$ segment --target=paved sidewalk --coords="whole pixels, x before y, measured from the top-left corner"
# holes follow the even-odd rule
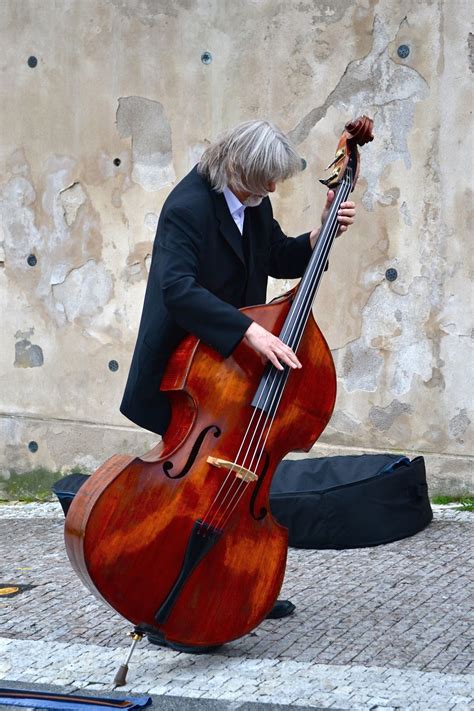
[[[442,711],[474,709],[472,565],[474,514],[447,507],[434,507],[435,520],[426,530],[409,539],[382,546],[351,551],[290,551],[283,593],[297,604],[297,613],[284,620],[266,621],[250,635],[226,645],[214,655],[187,655],[157,648],[142,640],[132,659],[126,691],[151,694],[166,699],[153,704],[162,709],[279,709],[289,705],[302,708]],[[0,680],[26,684],[39,683],[109,693],[116,668],[124,659],[130,642],[125,634],[130,626],[84,589],[68,564],[62,538],[63,518],[58,503],[0,505],[0,582],[34,586],[11,598],[0,598]]]

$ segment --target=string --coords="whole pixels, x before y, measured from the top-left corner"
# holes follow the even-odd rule
[[[345,199],[351,187],[350,181],[345,179],[334,199],[332,207],[322,231],[319,242],[324,243],[314,259],[310,260],[308,267],[309,279],[303,278],[303,289],[300,289],[302,305],[298,305],[296,298],[293,309],[289,312],[294,314],[293,325],[290,319],[285,330],[289,333],[295,322],[301,333],[295,333],[299,343],[304,331],[304,326],[309,315],[308,305],[311,306],[314,296],[314,282],[322,273],[321,267],[326,261],[338,227],[337,222],[333,220],[334,214]],[[266,421],[263,427],[250,465],[246,468],[250,470],[270,416],[271,421],[265,437],[264,446],[268,438],[290,370],[287,366],[285,374],[273,367],[271,367],[265,379],[266,384],[271,377],[272,381],[269,387],[263,408],[266,408],[268,399],[272,396],[272,388],[275,382],[279,380],[273,395]],[[220,493],[234,470],[247,435],[257,412],[254,411],[233,464],[209,508],[208,514],[217,502]],[[237,489],[229,502],[220,516],[221,520],[241,488],[245,488],[237,503],[241,499],[249,482],[242,479],[237,485]],[[245,462],[257,430],[256,429],[249,444],[241,466],[245,466]],[[219,505],[221,509],[233,487],[232,485],[227,491]],[[257,424],[257,428],[265,412],[265,409],[261,409]],[[300,318],[300,313],[306,309],[307,313],[302,324]],[[260,400],[266,388],[263,388],[255,407],[260,408]],[[219,506],[209,524],[210,526],[219,513]],[[271,417],[273,405],[276,397],[278,397],[278,401]],[[261,449],[257,467],[263,455],[264,449]],[[344,184],[349,190],[343,190]],[[304,288],[309,281],[309,287]],[[235,484],[235,476],[232,483]],[[235,509],[235,505],[231,512]]]
[[[282,398],[287,379],[292,369],[287,368],[284,374],[274,368],[274,382],[280,375],[280,383],[277,383],[277,387],[270,406],[270,413],[273,411],[263,444],[260,448],[260,453],[255,467],[255,471],[257,470],[264,452],[266,443],[277,412],[278,407]],[[244,490],[224,520],[222,520],[242,486],[238,487],[237,490],[221,516],[221,527],[225,526],[233,512],[245,493],[245,489],[249,482],[243,482],[245,486]],[[322,251],[320,256],[327,259],[329,252],[337,230],[337,224],[336,229],[332,229],[333,224],[328,231],[328,243]],[[299,328],[300,334],[296,333],[297,342],[295,349],[297,349],[304,333],[304,327],[309,316],[309,310],[305,317],[301,328]],[[268,417],[261,434],[251,462],[247,468],[252,469],[253,462],[259,447],[265,428],[268,423]],[[340,191],[345,193],[340,201],[343,202],[350,191],[350,182],[348,191]],[[278,401],[275,407],[272,406],[277,396]],[[297,329],[302,325],[298,319],[297,324]],[[314,294],[311,294],[310,306],[312,302]],[[320,268],[322,260],[318,260],[318,265]],[[300,312],[304,307],[299,307]],[[309,291],[307,290],[306,295],[307,298]]]
[[[289,367],[283,375],[281,371],[274,369],[270,376],[273,382],[267,391],[266,402],[271,396],[270,412],[259,435],[257,444],[250,463],[246,464],[246,460],[249,453],[252,442],[258,430],[256,429],[248,446],[246,454],[242,463],[247,469],[252,470],[254,461],[258,453],[262,437],[265,437],[263,448],[260,449],[260,453],[255,470],[257,470],[276,414],[276,410],[282,397],[285,384],[290,371]],[[306,294],[303,288],[303,304],[292,311],[294,314],[293,322],[288,322],[286,332],[290,332],[295,322],[297,323],[296,333],[292,337],[297,339],[298,345],[302,337],[306,320],[309,315],[309,310],[306,315],[305,320],[301,321],[299,312],[304,311],[308,304],[308,294],[312,291],[310,282],[310,287],[306,289]],[[333,222],[327,231],[328,237],[327,243],[321,251],[316,261],[316,272],[312,272],[318,277],[318,268],[327,256],[337,228],[333,230],[334,224]],[[249,482],[241,481],[228,504],[221,515],[221,520],[241,489],[245,489]],[[342,196],[334,203],[341,203],[345,198],[348,191],[344,190]],[[226,499],[231,492],[231,489],[229,489],[220,505],[221,510]],[[263,412],[261,412],[257,424],[257,428],[260,423],[262,418]],[[271,415],[271,420],[265,436],[265,430]],[[275,398],[279,398],[276,407],[274,407]],[[331,222],[331,216],[328,216],[327,224]],[[309,305],[311,306],[314,294],[313,292]],[[218,509],[213,518],[219,513]],[[257,406],[260,404],[261,396],[260,397]],[[245,435],[242,444],[243,445],[245,441]],[[263,388],[261,395],[265,392]],[[334,212],[339,208],[335,207]],[[275,382],[277,387],[273,387]],[[266,407],[267,401],[263,406]],[[235,460],[238,461],[238,455]],[[266,381],[270,378],[267,376]],[[241,447],[238,454],[240,455]],[[235,505],[231,512],[235,509]]]
[[[220,494],[237,466],[242,466],[251,471],[256,456],[259,456],[254,470],[257,471],[283,394],[287,379],[291,370],[287,365],[283,372],[271,366],[268,370],[259,389],[260,393],[234,462],[229,470],[203,520],[205,520],[218,500]],[[351,181],[345,177],[335,197],[318,242],[317,248],[308,266],[309,279],[303,278],[300,289],[279,338],[289,345],[293,342],[297,344],[292,350],[296,350],[301,340],[315,294],[314,287],[322,273],[321,267],[327,260],[338,226],[335,214],[350,191]],[[235,476],[218,506],[208,525],[212,525],[216,517],[221,521],[226,518],[220,525],[224,527],[244,494],[250,482],[243,479],[237,481]],[[257,408],[259,413],[256,425],[241,465],[236,464],[257,413]],[[246,467],[246,462],[253,441],[259,430],[259,426],[264,415],[266,419],[261,430],[250,462]],[[237,487],[227,505],[223,508],[227,498],[230,494],[236,483]],[[242,489],[241,495],[232,507],[232,504]],[[265,394],[265,401],[261,407],[260,403]],[[259,446],[264,436],[263,447]],[[270,406],[267,405],[270,398]]]

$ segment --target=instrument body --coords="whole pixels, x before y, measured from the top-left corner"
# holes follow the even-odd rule
[[[170,359],[160,388],[170,396],[172,408],[171,421],[162,442],[144,457],[113,456],[81,488],[70,507],[65,526],[66,549],[72,564],[84,584],[140,630],[182,645],[206,646],[223,644],[250,631],[266,617],[277,597],[283,580],[287,548],[287,532],[271,517],[269,495],[272,476],[281,459],[291,451],[309,451],[331,418],[336,396],[336,376],[330,350],[310,311],[338,228],[337,209],[353,189],[359,170],[357,146],[371,140],[372,120],[364,117],[346,125],[333,163],[334,171],[325,183],[337,191],[299,287],[269,304],[242,309],[253,319],[296,351],[303,368],[278,370],[270,364],[264,365],[257,353],[242,341],[226,360],[190,334],[184,339]]]
[[[241,441],[252,410],[249,403],[265,368],[257,354],[242,342],[226,360],[192,336],[186,338],[171,358],[161,387],[172,396],[173,418],[163,443],[142,458],[113,456],[82,486],[70,508],[66,522],[66,546],[71,563],[85,584],[134,625],[153,626],[171,641],[198,646],[220,644],[241,636],[258,625],[272,608],[281,587],[286,562],[287,532],[271,516],[268,499],[272,475],[280,460],[290,451],[308,451],[328,422],[335,404],[336,380],[332,356],[313,318],[309,323],[298,352],[303,368],[290,373],[281,404],[282,416],[276,419],[264,448],[270,453],[265,475],[253,504],[254,483],[249,483],[237,509],[229,519],[222,537],[188,577],[167,624],[158,627],[153,616],[179,573],[197,508],[203,514],[215,497],[228,472],[207,463],[208,456],[230,459]],[[294,297],[294,291],[271,304],[244,309],[257,323],[278,334]],[[199,435],[210,426],[217,426],[222,434],[217,437],[209,429],[187,475],[172,479],[163,473],[164,462],[171,462],[177,474],[186,466]]]

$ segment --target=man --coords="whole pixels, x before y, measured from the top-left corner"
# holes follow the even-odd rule
[[[302,276],[319,234],[319,228],[293,239],[286,237],[274,219],[268,194],[275,191],[277,184],[301,170],[302,161],[287,137],[269,121],[256,120],[243,123],[226,132],[205,151],[199,163],[172,191],[164,203],[158,224],[139,332],[121,408],[123,414],[137,424],[158,434],[164,434],[171,418],[168,397],[158,389],[170,355],[186,333],[192,333],[227,358],[243,338],[265,360],[269,360],[280,370],[284,363],[292,368],[301,368],[297,355],[277,337],[240,312],[238,308],[266,302],[267,277],[296,278]],[[339,211],[340,232],[344,232],[354,220],[355,206],[353,202],[344,202]],[[268,617],[285,617],[295,609],[290,601],[278,601]],[[322,221],[326,215],[335,193],[329,191]],[[184,651],[195,650],[174,646]]]
[[[199,163],[172,191],[164,203],[159,220],[139,331],[121,408],[123,414],[138,425],[158,434],[164,434],[170,419],[169,401],[159,387],[169,357],[186,333],[192,333],[227,358],[242,339],[263,357],[281,369],[283,363],[295,368],[302,367],[295,353],[278,338],[240,312],[238,308],[266,302],[267,277],[296,278],[302,276],[319,234],[319,228],[293,239],[286,237],[274,219],[268,193],[274,192],[277,184],[301,170],[301,159],[287,137],[268,121],[257,120],[243,123],[225,133],[206,150]],[[340,232],[344,232],[354,221],[355,207],[354,202],[344,202],[339,211]],[[330,190],[322,216],[323,221],[335,194]]]

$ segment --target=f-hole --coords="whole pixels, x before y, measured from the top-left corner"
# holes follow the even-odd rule
[[[173,468],[173,464],[169,459],[163,463],[163,471],[166,476],[171,479],[178,479],[184,477],[190,470],[197,456],[205,438],[208,432],[213,431],[213,435],[217,438],[221,435],[221,431],[219,427],[215,425],[210,425],[201,431],[201,432],[196,439],[189,455],[187,462],[179,474],[170,474],[170,472]]]
[[[264,465],[261,472],[258,477],[258,481],[253,491],[250,502],[250,513],[252,517],[256,520],[262,520],[266,516],[268,512],[265,507],[261,507],[258,515],[255,510],[255,505],[258,494],[261,487],[263,483],[266,473],[267,473],[270,460],[268,453],[264,450]]]

